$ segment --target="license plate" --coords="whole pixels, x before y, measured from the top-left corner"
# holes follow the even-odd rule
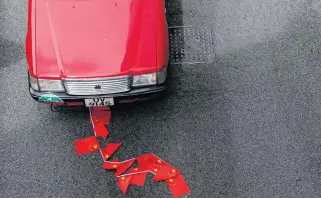
[[[107,106],[113,106],[114,104],[114,99],[112,98],[95,98],[91,99],[85,99],[86,108],[87,107],[92,107]]]

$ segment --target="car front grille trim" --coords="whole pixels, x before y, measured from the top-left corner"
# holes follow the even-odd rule
[[[63,79],[63,83],[66,90],[67,94],[72,95],[102,95],[126,92],[130,90],[132,82],[132,77],[130,76],[117,76],[119,77],[114,77],[95,79]]]

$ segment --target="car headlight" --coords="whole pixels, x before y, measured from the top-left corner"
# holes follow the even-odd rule
[[[157,81],[157,77],[156,73],[149,73],[151,74],[146,74],[133,76],[133,85],[131,86],[135,87],[151,85],[156,85]]]
[[[32,89],[36,91],[51,92],[65,92],[65,90],[62,84],[61,80],[55,80],[39,79],[35,78],[29,74],[29,82]]]
[[[38,83],[40,91],[53,92],[65,92],[65,90],[62,84],[62,81],[60,80],[52,80],[42,79],[38,79]]]
[[[159,84],[163,84],[166,80],[167,76],[167,71],[165,67],[162,70],[157,72],[153,73],[146,74],[133,76],[133,82],[132,86],[135,87],[147,86]]]

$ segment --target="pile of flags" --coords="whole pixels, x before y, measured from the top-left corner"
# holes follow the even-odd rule
[[[167,163],[152,153],[145,154],[129,160],[119,162],[115,159],[110,161],[110,157],[118,150],[122,143],[108,143],[105,148],[101,148],[97,138],[107,139],[109,132],[106,126],[110,123],[111,115],[111,110],[107,107],[96,107],[94,108],[90,108],[90,123],[92,124],[95,135],[79,140],[75,141],[76,153],[79,155],[83,155],[100,150],[103,160],[103,168],[107,170],[115,170],[115,175],[118,180],[117,184],[121,191],[126,195],[129,185],[144,186],[146,177],[150,173],[154,174],[153,181],[158,182],[165,181],[167,184],[174,197],[180,197],[190,192],[190,189],[180,171]],[[131,166],[136,162],[138,166],[134,168]]]

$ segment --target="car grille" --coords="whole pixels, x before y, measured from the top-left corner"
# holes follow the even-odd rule
[[[120,93],[129,91],[131,86],[132,80],[131,76],[118,76],[120,77],[116,77],[97,79],[98,78],[92,79],[65,79],[63,80],[66,91],[69,95],[100,95],[107,94]]]

